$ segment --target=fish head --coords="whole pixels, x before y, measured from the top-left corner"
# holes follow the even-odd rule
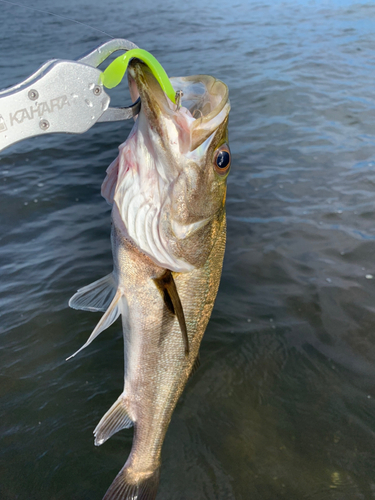
[[[128,68],[129,87],[133,101],[141,97],[141,109],[132,132],[120,151],[124,156],[124,165],[119,161],[118,176],[114,199],[119,215],[129,237],[159,265],[177,272],[187,272],[204,264],[225,222],[226,181],[230,168],[230,153],[227,127],[230,108],[227,85],[211,76],[201,75],[169,79],[176,91],[182,91],[182,97],[177,105],[169,99],[147,65],[134,58]]]

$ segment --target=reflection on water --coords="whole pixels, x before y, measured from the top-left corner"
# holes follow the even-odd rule
[[[64,4],[39,0],[32,4],[83,21],[116,36],[126,37],[155,54],[171,75],[212,74],[228,83],[232,104],[230,135],[233,163],[228,192],[228,243],[222,282],[213,316],[202,345],[202,367],[189,383],[174,414],[164,447],[159,499],[346,500],[375,498],[375,260],[375,156],[374,55],[375,4],[348,1],[218,2],[216,7],[195,0],[185,5],[146,1],[136,6],[114,0],[104,3],[67,0]],[[0,154],[0,372],[1,376],[0,499],[100,499],[129,454],[133,431],[125,430],[100,448],[93,447],[92,430],[121,391],[123,362],[120,328],[116,323],[77,358],[65,363],[65,358],[79,348],[99,319],[96,314],[68,310],[67,301],[77,288],[107,274],[111,269],[109,208],[100,196],[100,185],[118,147],[130,130],[130,124],[99,124],[82,136],[55,136],[27,140]],[[1,5],[1,86],[20,82],[49,58],[74,58],[107,38],[99,33],[58,18],[6,4]],[[112,91],[115,105],[129,103],[123,88]]]

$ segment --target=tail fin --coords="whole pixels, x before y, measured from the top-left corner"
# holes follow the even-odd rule
[[[119,431],[126,428],[129,428],[134,424],[129,416],[123,394],[122,394],[105,414],[100,421],[94,431],[95,441],[95,445],[99,446],[102,444],[114,434]]]
[[[154,500],[156,497],[159,480],[160,470],[159,468],[147,476],[143,475],[137,482],[134,482],[134,477],[130,478],[127,472],[126,466],[121,470],[118,474],[103,498],[103,500]]]
[[[108,308],[84,345],[77,351],[66,360],[69,360],[90,344],[100,333],[106,329],[118,318],[120,314],[124,314],[126,310],[126,300],[121,291],[117,290]]]

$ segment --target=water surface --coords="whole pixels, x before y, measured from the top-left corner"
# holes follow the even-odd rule
[[[326,499],[342,500],[375,499],[375,59],[375,6],[374,2],[332,1],[259,1],[207,2],[195,0],[182,4],[158,0],[138,2],[68,0],[64,2],[35,0],[32,5],[87,23],[116,37],[128,38],[155,55],[173,76],[209,73],[227,82],[231,96],[230,141],[234,160],[228,188],[228,242],[219,296],[201,348],[202,366],[187,387],[175,411],[164,445],[159,500],[277,500]],[[99,124],[81,136],[58,135],[27,140],[0,153],[0,498],[6,500],[100,500],[130,452],[132,430],[123,431],[99,448],[93,446],[92,430],[122,390],[123,360],[120,324],[115,324],[77,357],[67,363],[64,359],[81,347],[98,320],[98,315],[68,309],[67,302],[76,289],[111,272],[110,208],[99,195],[106,168],[130,130],[131,123]],[[0,7],[0,86],[17,84],[50,58],[72,59],[109,38],[102,33],[59,18],[3,3]],[[115,104],[126,105],[129,99],[125,86],[112,92]]]

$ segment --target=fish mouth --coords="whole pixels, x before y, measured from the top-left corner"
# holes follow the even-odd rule
[[[173,103],[164,92],[159,83],[147,65],[137,59],[132,59],[128,68],[128,76],[130,93],[133,101],[140,97],[143,111],[152,127],[158,132],[161,139],[166,143],[170,142],[167,123],[173,123],[178,130],[180,147],[182,153],[193,151],[209,138],[226,119],[230,110],[227,86],[221,81],[209,75],[200,75],[169,78],[175,91],[181,91],[182,95],[179,104]]]

